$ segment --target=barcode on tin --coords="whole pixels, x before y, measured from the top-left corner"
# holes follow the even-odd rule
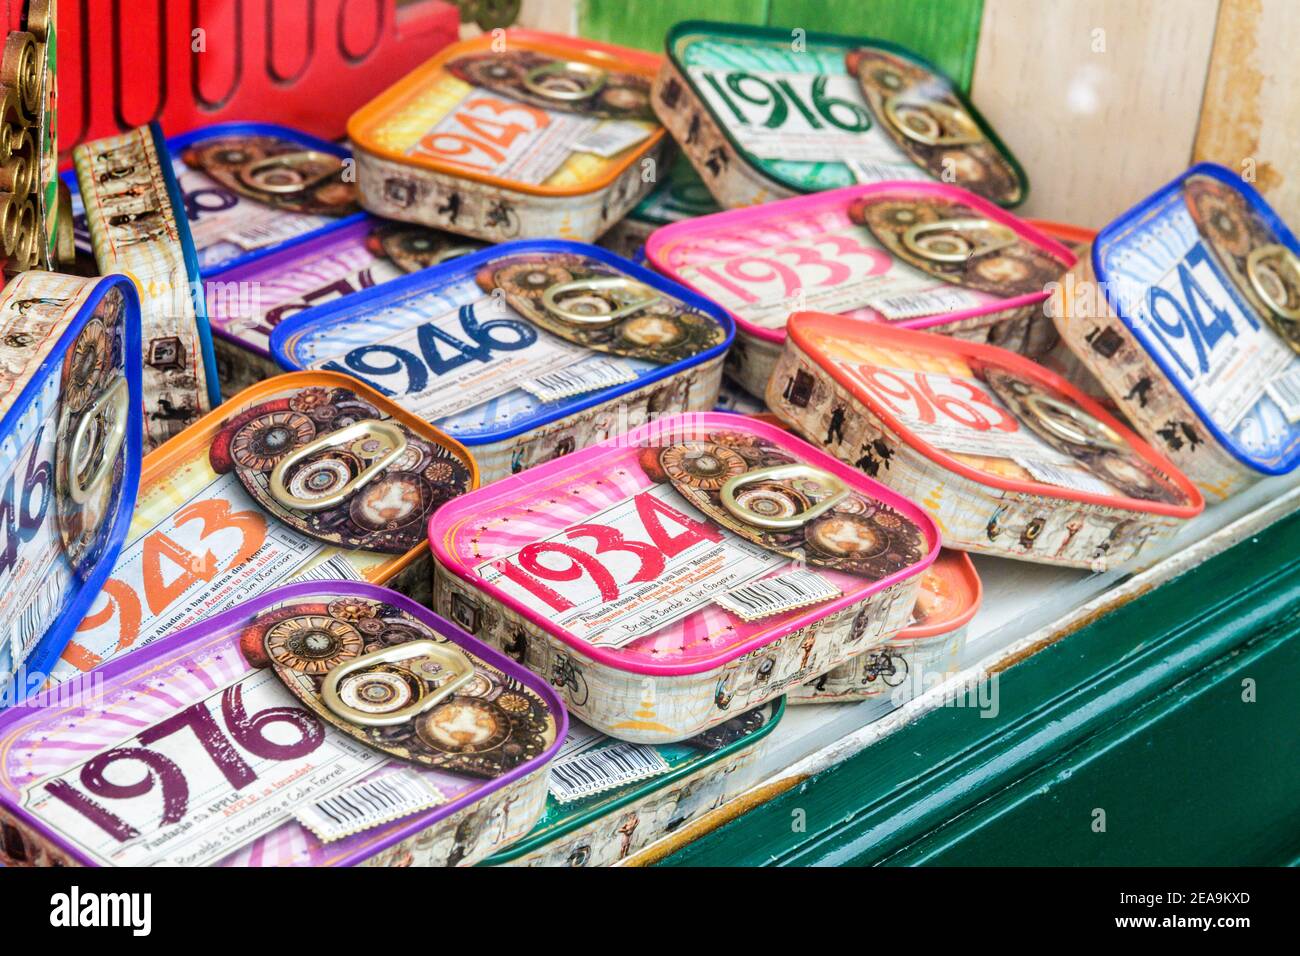
[[[413,770],[403,769],[380,777],[356,783],[298,810],[295,817],[322,841],[327,843],[444,803],[446,798],[426,776]]]
[[[652,777],[667,771],[669,767],[663,756],[654,747],[621,742],[599,749],[585,750],[557,760],[551,768],[549,788],[552,795],[560,802],[568,802],[616,787]]]
[[[358,571],[342,554],[330,557],[310,569],[296,573],[293,577],[294,582],[309,581],[336,580],[362,580],[363,576]]]
[[[858,183],[872,183],[886,181],[909,180],[925,180],[929,178],[927,174],[919,168],[909,163],[889,164],[857,159],[846,159],[845,163]]]
[[[1266,392],[1279,407],[1288,420],[1293,423],[1300,421],[1300,368],[1293,368],[1288,371],[1275,377],[1265,385]]]
[[[595,390],[634,381],[637,374],[627,366],[606,359],[586,362],[571,368],[555,371],[523,383],[520,387],[545,403]]]
[[[644,140],[650,133],[646,126],[637,122],[611,120],[603,122],[598,126],[582,136],[573,146],[575,151],[597,155],[607,159],[611,158],[629,147]]]
[[[775,577],[762,579],[726,592],[715,599],[720,606],[747,621],[754,620],[832,599],[841,596],[841,589],[812,571],[797,570]]]
[[[1107,483],[1082,470],[1062,467],[1046,462],[1023,459],[1015,459],[1019,465],[1027,470],[1034,479],[1040,482],[1079,491],[1104,495],[1115,495],[1115,489]]]
[[[57,575],[47,581],[33,597],[31,601],[10,627],[8,642],[14,662],[20,662],[50,624],[51,611],[62,595],[63,589],[63,580]]]
[[[880,297],[869,301],[868,305],[878,311],[888,320],[895,321],[940,314],[970,308],[980,301],[963,290],[951,289],[940,289],[931,291]]]

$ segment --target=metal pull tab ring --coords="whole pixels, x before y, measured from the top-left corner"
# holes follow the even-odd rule
[[[796,530],[833,508],[849,496],[851,490],[840,479],[820,469],[801,463],[793,463],[762,468],[740,474],[728,480],[719,490],[722,506],[735,517],[752,526],[768,530]],[[737,492],[742,488],[759,481],[806,480],[830,486],[832,493],[808,509],[788,517],[776,517],[758,514],[737,500]]]
[[[248,186],[268,193],[289,194],[306,190],[335,175],[343,165],[339,157],[315,150],[303,150],[297,152],[280,154],[251,161],[239,169],[240,179]],[[299,167],[317,166],[324,163],[326,167],[322,172],[311,175],[303,172]],[[273,175],[280,170],[289,170],[295,175],[281,178]]]
[[[941,102],[909,103],[904,93],[888,98],[884,105],[884,112],[889,121],[903,136],[927,146],[949,146],[968,145],[979,142],[984,138],[981,131],[966,111]],[[957,132],[945,134],[939,120],[932,114],[936,114]]]
[[[542,304],[548,312],[561,320],[575,324],[588,325],[606,325],[617,321],[645,307],[656,300],[657,294],[649,287],[628,278],[617,276],[589,279],[580,279],[549,286],[543,295]],[[620,307],[614,307],[602,293],[625,290],[640,292],[640,297]],[[610,311],[593,311],[593,299],[610,308]],[[578,311],[574,303],[588,306],[584,311]],[[562,296],[571,297],[564,302],[559,301]]]
[[[270,489],[273,499],[287,508],[305,511],[318,511],[334,507],[365,486],[402,455],[408,445],[404,431],[394,423],[376,420],[362,420],[320,437],[286,455],[276,466],[270,475]],[[369,437],[385,443],[389,446],[374,453],[371,462],[361,473],[338,489],[318,497],[305,498],[290,491],[286,481],[287,473],[294,465],[320,451],[363,441]]]
[[[1024,397],[1025,405],[1043,427],[1062,440],[1073,444],[1097,446],[1114,451],[1125,450],[1119,435],[1104,423],[1075,406],[1046,395],[1032,393]]]
[[[920,257],[931,261],[947,263],[960,263],[977,256],[983,256],[1011,245],[1016,241],[1016,233],[1007,226],[980,218],[953,219],[930,223],[917,223],[906,230],[902,237],[903,246]],[[993,236],[977,245],[961,233],[989,232]]]
[[[103,484],[111,475],[113,466],[126,437],[129,408],[129,387],[125,376],[119,376],[111,387],[99,395],[82,413],[76,426],[70,446],[69,495],[77,505],[84,504],[97,494]],[[101,437],[93,427],[106,412],[108,418],[106,432],[101,436],[105,446],[99,461],[91,475],[83,480],[79,466],[93,453],[92,439]]]
[[[1300,258],[1288,248],[1279,244],[1270,244],[1255,248],[1249,255],[1247,261],[1247,275],[1256,293],[1277,316],[1287,321],[1300,322],[1300,306],[1288,308],[1285,298],[1286,281],[1282,274],[1285,270],[1291,272],[1291,283],[1300,289]],[[1279,291],[1284,296],[1280,302],[1278,297]]]
[[[577,102],[592,98],[606,86],[608,75],[603,69],[581,62],[556,61],[536,67],[526,73],[523,80],[525,88],[538,95],[558,101]],[[575,74],[587,80],[586,85],[570,80],[561,80],[571,88],[561,85],[546,85],[545,80],[563,74]]]
[[[331,669],[322,683],[321,698],[326,707],[337,716],[351,723],[367,727],[385,727],[401,724],[430,710],[473,679],[476,673],[474,665],[464,653],[453,646],[428,640],[416,640],[369,652]],[[404,706],[395,706],[409,690],[410,686],[396,670],[399,666],[420,658],[451,674],[431,693],[419,697]],[[420,684],[427,679],[418,664],[407,669]],[[368,681],[366,675],[357,673],[385,664],[394,666],[394,670],[376,670]]]

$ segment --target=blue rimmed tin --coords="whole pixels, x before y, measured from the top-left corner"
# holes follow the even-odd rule
[[[283,125],[233,122],[203,127],[168,139],[167,144],[193,236],[201,273],[205,277],[246,263],[289,245],[342,227],[362,218],[353,177],[345,175],[352,154],[344,147]]]
[[[0,708],[37,690],[100,589],[121,548],[134,507],[140,472],[142,417],[140,309],[133,285],[122,276],[92,280],[31,270],[16,277],[0,292]]]
[[[143,358],[144,448],[152,449],[183,430],[222,401],[198,265],[179,190],[159,126],[155,123],[78,146],[72,153],[96,264],[101,274],[122,273],[133,280],[140,298]]]
[[[486,483],[625,432],[656,416],[712,408],[717,398],[723,357],[735,331],[724,310],[681,286],[598,247],[559,240],[526,240],[497,246],[300,313],[277,326],[271,336],[272,353],[285,369],[323,368],[357,377],[468,446]]]
[[[1252,186],[1226,167],[1200,163],[1104,228],[1055,292],[1049,308],[1065,342],[1144,437],[1167,454],[1210,499],[1224,499],[1261,477],[1291,472],[1300,461],[1300,247],[1295,236]]]

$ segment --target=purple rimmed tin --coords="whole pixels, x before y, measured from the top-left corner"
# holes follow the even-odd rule
[[[544,808],[549,767],[568,728],[563,708],[546,682],[399,593],[359,582],[317,581],[279,588],[104,666],[95,678],[36,696],[0,717],[0,860],[7,865],[453,865],[474,863],[527,833]]]

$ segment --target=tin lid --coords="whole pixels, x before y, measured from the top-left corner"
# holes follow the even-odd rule
[[[1097,230],[1071,224],[1048,220],[1034,219],[1026,219],[1029,225],[1043,234],[1066,246],[1077,257],[1081,256],[1083,252],[1097,236]]]
[[[423,550],[428,515],[453,496],[478,485],[478,469],[463,446],[356,380],[331,372],[304,372],[278,376],[251,386],[148,455],[143,464],[139,497],[130,536],[106,586],[113,597],[82,625],[64,653],[54,677],[64,679],[89,670],[119,651],[151,642],[175,629],[282,583],[310,578],[347,578],[386,582],[412,563]]]
[[[1101,230],[1092,248],[1092,266],[1113,309],[1215,439],[1243,464],[1265,474],[1289,473],[1300,461],[1300,245],[1292,232],[1251,185],[1225,167],[1204,163],[1194,167]],[[1087,302],[1066,286],[1066,309],[1078,319]],[[1173,421],[1163,426],[1195,433],[1190,424]]]
[[[690,163],[681,153],[674,155],[668,178],[637,204],[629,215],[630,218],[655,226],[715,213],[720,211],[710,192]]]
[[[307,309],[480,249],[484,243],[420,225],[385,221],[368,215],[350,218],[338,227],[264,254],[227,269],[204,283],[214,333],[248,351],[270,358],[270,336],[276,324]]]
[[[709,671],[925,570],[938,554],[939,534],[932,521],[918,506],[785,431],[742,416],[711,412],[667,417],[492,485],[444,508],[430,523],[430,542],[437,560],[450,572],[599,664],[630,673],[676,675]]]
[[[31,270],[14,277],[0,293],[0,479],[7,518],[0,525],[0,710],[37,690],[102,587],[127,533],[140,479],[142,420],[140,308],[134,285],[124,276],[87,279]]]
[[[1183,518],[1199,514],[1205,504],[1199,491],[1176,467],[1094,401],[1057,374],[1009,350],[938,335],[883,326],[865,326],[837,316],[799,312],[790,317],[790,340],[899,438],[943,470],[999,490]]]
[[[945,548],[940,553],[936,561],[923,572],[911,625],[899,633],[894,640],[898,643],[913,643],[947,635],[967,625],[975,615],[982,601],[982,584],[970,557],[967,553]]]
[[[97,865],[352,865],[368,859],[547,766],[568,729],[563,707],[546,682],[406,597],[371,584],[323,580],[277,588],[104,666],[100,692],[67,699],[46,692],[0,717],[0,807],[62,850],[69,862]],[[104,782],[123,761],[159,768],[148,787],[116,787]],[[362,660],[377,652],[414,655],[393,661]],[[401,717],[413,695],[425,709],[414,717]],[[371,809],[383,799],[393,809],[385,814]],[[357,723],[352,712],[368,715],[370,723]],[[53,745],[72,736],[77,747]]]
[[[803,194],[865,182],[956,177],[956,183],[1003,206],[1017,206],[1029,192],[1024,171],[975,108],[937,68],[906,48],[880,40],[807,31],[797,49],[788,29],[687,20],[672,27],[666,37],[667,55],[741,158],[783,188]]]
[[[498,245],[296,315],[273,330],[271,349],[281,366],[324,368],[358,377],[470,446],[505,440],[722,356],[735,333],[729,317],[713,303],[600,247],[558,240],[524,240]],[[611,414],[609,434],[621,428]]]
[[[487,859],[482,865],[493,866],[507,864],[615,813],[658,792],[666,792],[690,776],[757,745],[773,731],[784,715],[787,700],[783,696],[734,717],[696,737],[678,743],[661,745],[630,744],[605,738],[610,747],[652,750],[669,769],[652,777],[563,803],[550,793],[541,819],[525,838]],[[585,865],[584,847],[577,846],[568,861],[573,866]],[[571,717],[569,727],[570,739],[577,730],[603,737]],[[552,782],[565,757],[562,749],[552,768]],[[673,829],[672,821],[667,821],[667,829]]]
[[[796,309],[820,310],[908,328],[928,328],[1036,303],[1048,298],[1044,286],[1064,273],[1076,260],[1068,249],[1008,212],[964,190],[941,183],[897,182],[849,187],[685,220],[657,229],[646,242],[646,256],[654,267],[730,310],[742,332],[774,343],[784,341],[786,317]]]
[[[356,148],[391,161],[533,195],[556,197],[583,195],[604,189],[641,157],[657,147],[665,134],[649,106],[650,87],[661,60],[653,54],[576,38],[525,30],[508,30],[499,42],[496,31],[448,46],[352,115],[347,132]]]
[[[197,256],[199,273],[206,277],[253,260],[272,251],[352,222],[362,216],[354,182],[342,176],[351,154],[346,148],[285,126],[262,123],[224,123],[203,127],[166,140]]]

